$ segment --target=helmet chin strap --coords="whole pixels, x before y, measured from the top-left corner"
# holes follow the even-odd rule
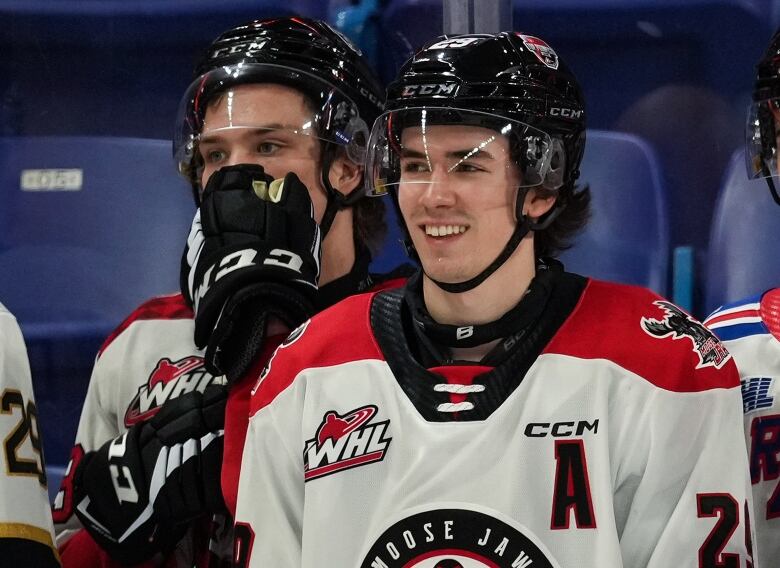
[[[497,257],[482,271],[471,279],[462,282],[452,283],[441,282],[425,273],[428,278],[441,289],[450,293],[462,293],[473,289],[481,284],[503,265],[514,252],[524,237],[531,231],[542,230],[548,227],[563,209],[565,205],[561,204],[557,200],[553,209],[546,214],[543,221],[539,222],[532,221],[521,211],[529,188],[519,188],[516,202],[516,210],[515,214],[518,221],[513,233],[507,243]],[[408,254],[411,247],[415,258],[416,254],[410,240],[405,244]]]

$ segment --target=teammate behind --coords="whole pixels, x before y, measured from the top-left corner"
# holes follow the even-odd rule
[[[381,113],[383,94],[362,56],[346,39],[324,23],[302,18],[279,18],[249,23],[225,32],[211,45],[182,101],[174,145],[179,168],[189,176],[201,210],[197,213],[182,270],[183,295],[153,299],[142,306],[107,340],[97,358],[72,455],[71,474],[64,480],[54,508],[63,547],[63,564],[80,565],[142,562],[181,566],[206,566],[208,553],[227,565],[232,551],[231,520],[208,527],[212,514],[224,512],[221,473],[228,511],[235,499],[237,472],[247,423],[248,389],[237,379],[253,361],[261,367],[283,336],[271,336],[304,321],[312,312],[371,286],[369,247],[382,240],[383,207],[362,197],[362,165],[369,125]],[[217,374],[235,382],[230,393],[224,439],[224,471],[222,441],[226,393]],[[89,532],[73,532],[83,524]]]
[[[775,288],[753,297],[722,306],[706,319],[705,324],[716,333],[733,355],[738,367],[742,384],[744,425],[749,453],[753,500],[758,566],[776,566],[780,560],[780,400],[780,288]],[[757,67],[757,77],[753,94],[753,103],[748,115],[746,156],[749,178],[764,177],[776,203],[780,206],[780,201],[775,184],[779,174],[777,138],[780,133],[780,31],[777,31]]]
[[[368,191],[392,195],[423,269],[402,289],[351,297],[302,325],[277,349],[254,389],[240,480],[235,530],[238,566],[311,567],[482,566],[645,567],[741,565],[751,559],[746,541],[747,471],[745,444],[738,427],[741,417],[737,371],[728,353],[712,334],[674,305],[641,288],[602,282],[568,273],[551,258],[587,220],[589,192],[574,188],[585,143],[584,105],[578,83],[551,47],[534,36],[508,32],[438,38],[406,63],[389,89],[386,112],[375,122],[369,144]]]
[[[0,436],[4,441],[0,455],[0,552],[0,564],[7,566],[25,566],[39,568],[59,566],[59,558],[54,543],[52,522],[48,499],[46,472],[28,359],[22,335],[15,318],[0,303]]]

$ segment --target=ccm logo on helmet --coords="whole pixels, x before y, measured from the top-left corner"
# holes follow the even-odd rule
[[[444,83],[442,84],[427,84],[407,85],[404,89],[401,94],[402,97],[417,95],[431,95],[435,96],[442,95],[455,95],[457,88],[457,83]]]
[[[583,114],[583,110],[577,110],[568,108],[552,107],[549,111],[549,115],[554,117],[558,117],[576,119],[580,118]]]
[[[236,53],[245,52],[250,54],[263,48],[267,42],[265,39],[264,41],[258,42],[253,41],[240,43],[232,46],[218,49],[213,52],[211,56],[212,59]]]

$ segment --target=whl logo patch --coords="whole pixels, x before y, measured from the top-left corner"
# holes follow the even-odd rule
[[[332,410],[326,412],[314,438],[306,441],[304,452],[304,462],[305,482],[338,472],[383,460],[392,439],[385,437],[390,420],[371,423],[371,419],[376,415],[378,408],[372,404],[341,415]]]
[[[215,377],[205,370],[203,358],[198,356],[189,356],[176,361],[166,358],[160,359],[154,369],[150,374],[147,382],[139,387],[138,392],[128,407],[125,415],[124,424],[129,427],[136,423],[149,419],[157,412],[162,404],[183,394],[196,390],[203,392],[208,385],[215,381]],[[219,381],[223,380],[220,376]]]

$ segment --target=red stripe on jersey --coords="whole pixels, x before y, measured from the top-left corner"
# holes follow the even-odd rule
[[[239,474],[244,444],[248,427],[251,390],[255,382],[274,350],[284,339],[284,335],[276,335],[266,338],[261,352],[246,375],[231,386],[228,397],[225,414],[223,461],[223,466],[221,472],[221,479],[224,499],[231,516],[235,517]]]
[[[154,298],[143,303],[137,308],[110,334],[101,347],[98,353],[98,357],[102,354],[105,349],[126,329],[135,321],[157,319],[192,319],[194,316],[192,309],[185,301],[181,293],[173,294]]]
[[[653,336],[642,327],[642,317],[663,320],[666,315],[663,309],[652,302],[662,299],[650,291],[640,287],[603,282],[590,279],[578,305],[542,353],[566,355],[584,359],[606,359],[629,371],[638,375],[657,387],[676,392],[697,392],[717,388],[735,388],[740,385],[736,367],[731,357],[718,369],[712,365],[700,366],[700,360],[692,338],[686,335],[674,340],[671,334],[665,337]]]
[[[730,320],[747,317],[757,317],[760,315],[758,310],[754,309],[748,309],[726,314],[716,316],[705,321],[707,326]]]
[[[250,404],[250,417],[269,404],[282,392],[288,388],[299,373],[307,368],[335,366],[346,362],[370,359],[385,360],[372,332],[370,324],[370,304],[375,292],[350,297],[327,309],[314,317],[304,331],[292,341],[287,340],[281,344],[268,363],[268,372],[258,385]],[[285,354],[280,360],[278,356],[282,350]]]

